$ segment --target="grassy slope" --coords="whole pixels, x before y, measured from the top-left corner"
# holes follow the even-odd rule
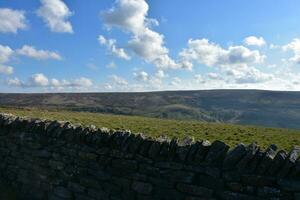
[[[151,117],[170,119],[190,119],[209,122],[219,122],[276,127],[300,129],[300,92],[248,90],[201,90],[199,91],[170,91],[154,92],[132,93],[68,93],[14,94],[0,94],[0,105],[4,106],[21,107],[37,107],[45,109],[60,109],[76,111],[83,111],[99,113],[120,114],[125,115]]]
[[[275,144],[280,148],[288,150],[293,146],[300,144],[300,131],[287,129],[246,126],[217,123],[209,123],[194,121],[167,120],[152,118],[129,116],[125,116],[80,112],[62,111],[31,109],[0,108],[0,113],[9,113],[21,116],[29,116],[27,117],[55,120],[69,121],[73,123],[79,123],[86,126],[94,124],[99,127],[105,127],[113,129],[125,129],[130,130],[135,133],[139,133],[141,132],[148,136],[157,137],[164,135],[171,137],[175,137],[182,138],[187,136],[191,136],[198,140],[206,139],[211,141],[218,140],[223,141],[232,146],[242,142],[247,144],[255,141],[264,148],[271,144]]]

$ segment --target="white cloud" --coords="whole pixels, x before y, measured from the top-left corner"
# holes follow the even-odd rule
[[[40,73],[39,74],[35,74],[31,76],[29,81],[29,85],[35,87],[48,86],[49,82],[48,78],[44,75]]]
[[[52,32],[69,33],[73,33],[73,29],[71,23],[68,21],[69,17],[73,15],[73,14],[62,0],[40,0],[41,4],[42,4],[40,8],[39,9],[38,8],[37,15],[43,19]]]
[[[300,64],[300,39],[296,38],[294,39],[293,40],[293,41],[288,44],[283,46],[282,49],[285,51],[289,51],[289,50],[293,51],[294,55],[294,56],[289,59],[291,61],[295,63]]]
[[[219,75],[221,74],[213,73],[208,73],[207,75],[209,79],[214,80],[222,80],[223,78]]]
[[[172,59],[168,56],[169,51],[164,45],[164,36],[150,29],[152,25],[158,25],[158,21],[147,17],[149,8],[148,3],[144,0],[117,0],[115,6],[107,11],[102,12],[102,16],[105,23],[108,27],[114,26],[132,34],[132,39],[128,43],[131,50],[137,55],[143,59],[147,62],[152,63],[159,69],[173,68],[174,69],[183,67],[178,64]]]
[[[147,20],[147,15],[149,7],[146,1],[142,0],[117,0],[116,2],[116,6],[108,10],[109,11],[102,12],[102,16],[107,26],[116,26],[124,30],[129,32],[133,32],[135,34],[139,34],[139,33],[144,31],[145,27],[145,23]]]
[[[130,60],[131,59],[129,55],[127,54],[123,48],[120,48],[116,47],[116,40],[112,39],[106,39],[103,35],[99,35],[98,40],[100,44],[106,46],[107,48],[111,53],[111,54],[115,56],[126,60]]]
[[[0,32],[5,33],[17,33],[19,29],[20,30],[23,30],[27,28],[25,13],[26,12],[18,10],[14,10],[7,8],[0,8]]]
[[[8,66],[6,64],[10,59],[10,58],[13,54],[14,52],[10,47],[6,46],[0,45],[0,74],[4,74],[8,75],[13,73],[14,69],[12,68],[14,67]]]
[[[147,72],[143,71],[139,72],[134,72],[133,74],[135,78],[139,81],[144,81],[145,82],[149,80],[149,76]]]
[[[90,79],[83,77],[80,78],[75,80],[72,85],[75,87],[90,87],[94,84],[93,83]]]
[[[123,78],[119,76],[115,75],[111,75],[110,77],[112,81],[112,85],[113,84],[121,86],[128,85],[128,82]]]
[[[262,37],[251,36],[247,37],[244,39],[244,43],[249,46],[258,46],[260,47],[266,45],[266,42],[263,37]]]
[[[28,85],[32,87],[41,87],[48,86],[49,82],[48,78],[43,74],[35,74],[31,76],[29,80]]]
[[[8,75],[13,74],[14,70],[13,67],[9,66],[7,66],[0,64],[0,74],[4,74]]]
[[[183,82],[182,81],[179,77],[174,77],[170,83],[171,86],[177,86],[175,87],[181,86],[179,85]]]
[[[194,81],[195,79],[196,83],[200,84],[204,84],[206,81],[202,75],[201,74],[197,74],[194,76]]]
[[[272,74],[270,74],[264,73],[257,69],[256,68],[245,65],[241,65],[234,68],[223,68],[224,72],[225,71],[229,78],[229,81],[239,84],[252,83],[261,83],[269,81],[275,78],[274,77]]]
[[[34,74],[25,82],[22,81],[17,78],[8,79],[7,84],[10,86],[27,88],[38,87],[58,90],[65,89],[87,89],[94,85],[93,84],[93,83],[90,79],[83,77],[73,80],[59,80],[54,78],[50,79],[43,74],[41,73],[37,73],[39,74]]]
[[[60,60],[63,58],[56,52],[55,52],[44,50],[37,50],[35,47],[27,45],[25,45],[20,49],[18,49],[16,50],[17,54],[40,60],[52,59],[56,60]]]
[[[224,49],[217,44],[209,42],[209,40],[205,39],[195,39],[197,40],[190,39],[188,42],[188,48],[182,50],[179,54],[182,61],[190,64],[194,61],[209,66],[229,66],[245,64],[246,65],[254,63],[262,63],[266,56],[260,54],[260,52],[256,50],[251,50],[243,46],[231,46],[227,49]]]
[[[0,63],[4,63],[8,61],[9,61],[10,58],[14,52],[10,47],[6,46],[4,46],[0,44]]]
[[[9,79],[7,82],[8,85],[11,86],[17,87],[21,87],[23,83],[22,84],[22,80],[21,82],[18,78],[11,78],[13,79]]]

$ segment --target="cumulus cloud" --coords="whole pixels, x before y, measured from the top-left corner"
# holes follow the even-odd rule
[[[110,78],[112,82],[112,84],[120,86],[128,85],[127,79],[126,81],[124,78],[123,78],[119,76],[115,75],[111,75]]]
[[[144,71],[137,71],[133,73],[133,76],[138,83],[145,89],[151,90],[164,89],[163,86],[163,80],[169,76],[162,70],[158,70],[153,74],[152,75]]]
[[[143,71],[139,72],[134,72],[133,74],[136,80],[137,79],[139,81],[144,81],[145,82],[149,80],[149,76],[147,72]]]
[[[266,45],[266,42],[263,37],[262,37],[251,36],[247,37],[244,39],[244,43],[249,46],[258,46],[260,47]]]
[[[144,0],[117,0],[114,7],[106,11],[102,12],[102,17],[105,23],[109,27],[117,27],[127,32],[131,33],[132,37],[128,43],[129,48],[137,55],[147,62],[152,63],[159,69],[173,68],[181,68],[182,66],[178,64],[172,59],[168,55],[169,51],[164,45],[164,36],[161,34],[152,30],[151,27],[153,25],[158,25],[158,21],[147,17],[149,8],[148,3]]]
[[[200,84],[204,84],[206,81],[204,77],[200,74],[196,74],[195,76],[194,74],[194,79],[196,83]]]
[[[68,20],[73,14],[62,0],[40,0],[41,4],[42,4],[40,8],[38,9],[37,14],[38,16],[42,18],[44,22],[45,22],[52,32],[67,33],[73,33],[73,29],[71,24]]]
[[[0,74],[4,74],[8,75],[13,73],[14,70],[13,67],[9,66],[6,64],[10,59],[10,58],[13,54],[14,52],[10,47],[6,46],[0,45]]]
[[[25,13],[24,11],[18,10],[14,10],[7,8],[0,8],[0,32],[5,33],[17,33],[19,29],[20,30],[23,30],[27,28]]]
[[[214,80],[222,80],[223,78],[219,75],[221,74],[213,73],[208,73],[207,75],[209,79]]]
[[[283,46],[282,49],[285,51],[292,51],[294,54],[294,56],[289,59],[291,61],[295,63],[300,64],[300,39],[296,38],[294,39],[293,40],[293,41],[288,44]]]
[[[60,80],[53,78],[54,79],[49,79],[48,77],[41,73],[36,73],[38,74],[34,74],[25,82],[22,81],[17,78],[14,78],[7,80],[7,84],[10,86],[27,88],[36,87],[46,88],[53,89],[85,89],[90,88],[93,84],[93,83],[90,79],[83,77],[77,79],[71,80]]]
[[[230,66],[234,65],[258,63],[262,63],[265,57],[264,55],[261,55],[259,51],[255,50],[251,50],[243,46],[231,46],[227,49],[224,49],[217,44],[210,42],[206,39],[195,39],[197,40],[190,39],[188,42],[188,48],[182,50],[179,54],[182,61],[191,64],[193,60],[199,63],[204,64],[208,66]]]
[[[106,39],[103,35],[99,35],[98,40],[100,44],[106,46],[108,50],[111,54],[115,56],[126,60],[130,60],[131,59],[129,55],[127,54],[123,48],[120,48],[116,47],[116,40],[114,39]]]
[[[175,87],[181,86],[179,85],[183,82],[182,81],[179,77],[173,77],[171,82],[170,83],[171,86],[177,86]]]
[[[0,63],[4,63],[8,61],[9,61],[10,58],[14,52],[9,46],[6,46],[0,45]]]
[[[35,74],[30,77],[29,81],[29,85],[32,86],[38,86],[36,87],[43,86],[48,86],[49,82],[48,78],[44,75],[40,73],[39,74]]]
[[[55,52],[44,50],[37,50],[35,47],[27,45],[25,45],[20,49],[16,50],[17,54],[28,57],[40,60],[54,59],[55,60],[60,60],[63,58],[56,52]]]
[[[13,74],[14,70],[14,68],[13,67],[0,64],[0,74],[4,74],[8,75]]]
[[[241,66],[237,66],[234,68],[223,68],[223,70],[230,79],[229,78],[229,82],[231,81],[238,84],[255,83],[261,83],[269,81],[273,79],[274,79],[274,75],[262,72],[254,67],[249,66],[245,65],[239,65]]]
[[[23,85],[22,81],[21,81],[17,78],[12,78],[8,80],[7,83],[9,86],[20,87]]]

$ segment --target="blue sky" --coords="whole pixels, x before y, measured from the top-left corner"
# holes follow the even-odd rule
[[[192,0],[188,1],[172,0],[157,1],[153,0],[90,0],[86,2],[70,0],[25,0],[2,0],[0,4],[0,92],[71,92],[80,91],[84,92],[136,91],[203,89],[238,89],[300,90],[300,16],[299,12],[300,2],[295,0],[281,1],[277,0],[227,1],[206,1]]]

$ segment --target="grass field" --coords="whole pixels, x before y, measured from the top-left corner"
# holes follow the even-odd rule
[[[197,140],[202,140],[206,139],[211,141],[218,140],[224,141],[231,146],[233,146],[241,142],[247,144],[256,141],[261,147],[265,148],[271,144],[276,144],[279,148],[287,150],[291,149],[294,145],[300,145],[300,130],[273,128],[260,127],[236,125],[217,123],[208,123],[195,121],[169,120],[162,119],[141,117],[113,115],[82,112],[63,111],[32,109],[0,108],[0,113],[10,113],[15,115],[54,120],[69,121],[75,124],[81,124],[85,126],[91,125],[95,125],[98,127],[106,127],[112,129],[123,129],[130,130],[134,133],[143,133],[148,136],[157,137],[164,135],[170,138],[174,137],[181,138],[188,136],[193,137]]]

